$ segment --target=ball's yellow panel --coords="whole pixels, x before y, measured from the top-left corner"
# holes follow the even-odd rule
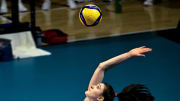
[[[86,22],[87,25],[91,25],[97,20],[100,15],[100,12],[98,10],[94,9],[85,8],[82,13]]]

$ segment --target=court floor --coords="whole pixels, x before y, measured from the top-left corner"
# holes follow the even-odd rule
[[[87,88],[90,79],[96,67],[99,63],[119,54],[129,51],[130,49],[144,45],[153,49],[152,53],[147,53],[145,58],[136,57],[129,60],[117,66],[113,69],[109,70],[105,75],[104,81],[110,83],[114,88],[116,92],[120,92],[122,88],[129,84],[135,83],[139,83],[144,84],[149,87],[152,93],[155,97],[156,101],[180,101],[180,85],[179,73],[180,69],[179,67],[180,59],[180,44],[162,37],[153,32],[147,32],[143,33],[123,36],[106,38],[86,41],[82,41],[65,44],[43,47],[44,50],[50,51],[53,55],[11,61],[7,62],[0,62],[0,100],[3,101],[81,101],[85,98],[84,92]]]

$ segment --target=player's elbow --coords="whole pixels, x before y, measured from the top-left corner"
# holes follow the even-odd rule
[[[98,68],[98,69],[103,70],[105,70],[105,65],[103,62],[99,63]]]

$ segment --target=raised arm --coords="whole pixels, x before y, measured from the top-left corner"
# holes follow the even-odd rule
[[[145,56],[143,53],[149,52],[153,50],[149,48],[147,48],[144,46],[141,47],[133,49],[128,52],[125,53],[112,58],[99,64],[94,73],[91,79],[89,84],[88,89],[93,85],[97,85],[97,84],[101,83],[104,77],[104,72],[109,69],[113,67],[118,64],[119,64],[124,61],[132,57],[137,56],[142,56],[146,57]]]

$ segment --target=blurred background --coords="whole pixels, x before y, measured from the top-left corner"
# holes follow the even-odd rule
[[[180,81],[179,77],[180,65],[180,49],[179,45],[180,41],[180,0],[0,0],[0,83],[0,101],[71,101],[82,101],[85,97],[84,93],[87,89],[88,84],[94,71],[99,63],[137,47],[142,46],[146,46],[152,48],[152,52],[146,54],[146,58],[141,58],[137,57],[129,60],[119,65],[114,69],[110,70],[106,75],[104,81],[109,83],[112,85],[116,92],[120,92],[127,85],[135,83],[145,84],[151,91],[156,101],[167,101],[171,100],[176,101],[180,101],[180,85]],[[82,24],[79,19],[79,11],[85,4],[95,4],[101,9],[102,15],[102,21],[97,25],[92,27],[88,27]]]
[[[53,29],[59,29],[64,32],[68,34],[68,42],[87,39],[91,39],[103,37],[124,35],[138,32],[149,31],[161,30],[166,29],[173,28],[177,27],[178,22],[180,18],[180,4],[179,0],[156,0],[154,1],[150,0],[151,4],[144,4],[148,1],[140,0],[104,0],[81,0],[77,1],[69,0],[51,0],[47,6],[49,7],[44,10],[42,8],[43,4],[47,0],[36,0],[35,5],[36,13],[35,11],[36,26],[40,27],[42,31]],[[97,26],[91,27],[87,27],[81,24],[79,20],[79,11],[82,6],[88,4],[93,4],[97,5],[101,9],[103,16],[102,21]],[[30,4],[28,0],[22,0],[23,5],[26,7],[26,11],[20,11],[19,16],[19,22],[30,22]],[[1,12],[0,19],[0,24],[11,23],[11,0],[4,0],[7,2],[8,12]],[[116,13],[116,6],[121,6],[121,11],[118,13]],[[120,1],[120,5],[115,3]]]

